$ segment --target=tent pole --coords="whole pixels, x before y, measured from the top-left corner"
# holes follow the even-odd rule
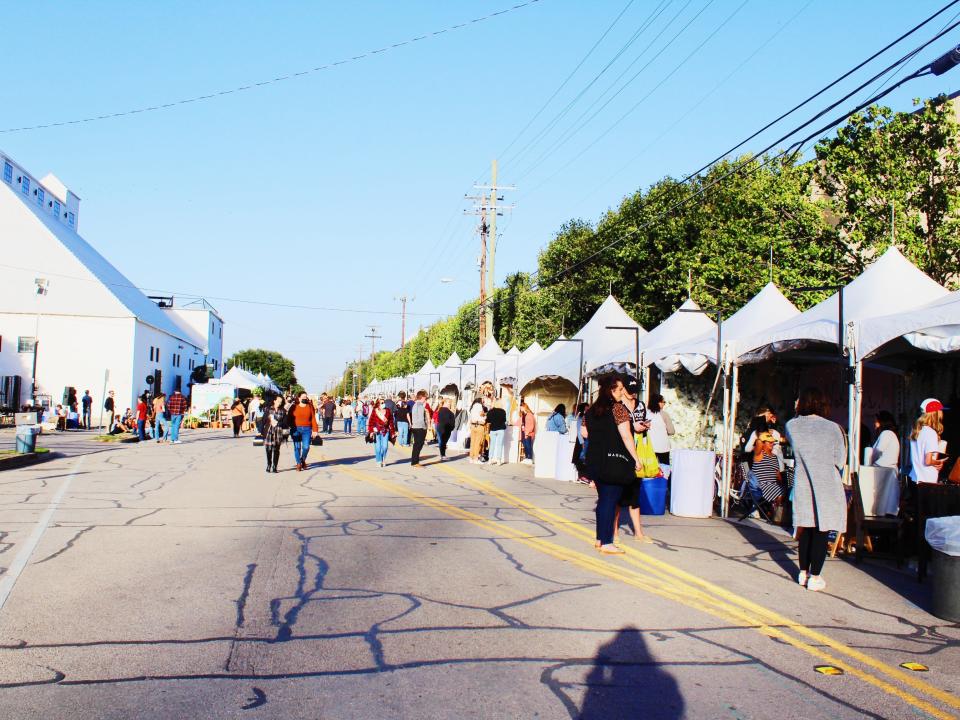
[[[734,364],[732,370],[732,387],[730,405],[729,438],[726,461],[726,475],[724,482],[722,505],[723,517],[729,517],[729,497],[732,480],[732,469],[734,450],[734,440],[736,436],[736,423],[738,411],[739,391],[739,366]]]

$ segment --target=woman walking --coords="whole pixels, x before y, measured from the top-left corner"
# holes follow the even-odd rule
[[[241,400],[237,397],[234,401],[231,407],[231,418],[233,430],[233,436],[235,439],[239,437],[243,421],[246,414],[245,408]]]
[[[445,459],[446,455],[447,445],[455,425],[455,417],[453,412],[447,405],[447,400],[440,398],[438,406],[436,424],[436,430],[438,439],[440,458],[441,463]]]
[[[793,523],[800,533],[798,550],[800,571],[796,582],[812,591],[819,591],[827,587],[821,573],[827,553],[828,536],[831,531],[846,532],[847,505],[842,480],[842,473],[846,458],[845,438],[840,426],[826,418],[830,412],[829,400],[821,389],[810,387],[801,393],[796,406],[797,415],[786,424],[786,433],[796,459],[793,500]]]
[[[284,439],[283,433],[286,426],[286,413],[283,397],[278,395],[274,399],[272,404],[264,413],[262,421],[263,425],[264,446],[266,454],[266,472],[278,473],[278,464],[280,452],[280,447]]]
[[[292,407],[288,422],[291,426],[291,436],[294,446],[294,455],[298,472],[307,469],[307,457],[310,447],[312,433],[318,433],[316,410],[307,393],[303,392],[299,395],[297,404]]]
[[[375,460],[380,467],[384,467],[390,439],[397,432],[392,413],[384,404],[383,400],[377,400],[368,418],[367,428],[368,434],[373,440],[375,448]]]
[[[364,401],[358,401],[356,407],[355,413],[357,421],[357,434],[366,436],[366,431],[368,407],[367,403]]]
[[[587,411],[585,420],[590,441],[587,450],[587,460],[588,472],[595,483],[598,494],[596,517],[597,548],[604,554],[623,554],[623,550],[613,543],[615,516],[624,490],[632,485],[641,466],[635,450],[630,413],[620,401],[623,389],[622,381],[614,375],[601,379],[598,398]]]
[[[650,427],[648,436],[658,460],[661,465],[669,465],[671,444],[670,437],[676,433],[671,419],[665,409],[666,402],[661,394],[653,394],[650,398],[649,411]]]

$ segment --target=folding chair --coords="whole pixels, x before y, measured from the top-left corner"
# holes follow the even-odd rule
[[[741,521],[747,518],[755,510],[759,513],[761,517],[769,523],[774,524],[772,516],[770,503],[764,498],[756,478],[751,471],[747,471],[745,480],[741,487],[741,506],[743,513],[739,519]]]
[[[896,536],[896,545],[895,554],[898,568],[903,565],[903,533],[904,521],[899,517],[875,516],[866,516],[863,504],[859,481],[858,473],[854,472],[851,477],[853,487],[852,502],[856,543],[855,562],[860,564],[864,550],[868,549],[873,552],[872,541],[868,532],[893,532]]]

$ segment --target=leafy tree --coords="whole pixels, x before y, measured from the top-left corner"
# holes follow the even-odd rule
[[[297,384],[294,362],[277,352],[263,349],[246,349],[234,353],[226,362],[226,370],[238,365],[252,372],[262,372],[269,375],[279,388],[284,390]]]
[[[832,213],[838,232],[834,242],[850,275],[860,272],[869,261],[895,242],[915,264],[939,282],[956,284],[960,245],[960,129],[951,100],[942,95],[926,101],[915,113],[893,112],[888,107],[874,106],[852,117],[835,137],[820,141],[816,147],[817,164],[814,179],[823,194],[822,205]],[[895,239],[891,233],[891,215],[894,220]]]

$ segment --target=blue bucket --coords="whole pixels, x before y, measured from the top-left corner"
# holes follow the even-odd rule
[[[662,477],[642,479],[639,496],[639,505],[641,514],[646,515],[665,515],[666,496],[668,484],[667,478]]]

